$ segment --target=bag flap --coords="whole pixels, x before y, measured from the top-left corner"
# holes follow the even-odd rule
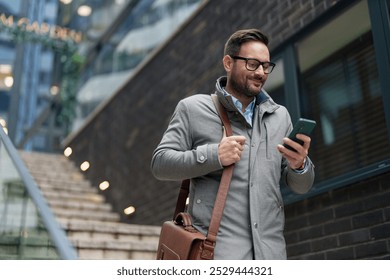
[[[158,252],[159,255],[164,254],[170,255],[164,259],[187,259],[193,245],[197,242],[203,242],[206,238],[203,234],[198,231],[194,232],[189,231],[185,230],[183,226],[176,224],[172,221],[168,221],[163,223],[161,230],[160,236],[159,247],[159,251],[163,250],[163,252]]]

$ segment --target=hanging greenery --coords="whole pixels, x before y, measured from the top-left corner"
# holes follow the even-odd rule
[[[62,106],[61,111],[58,117],[59,122],[65,125],[66,133],[67,134],[69,133],[71,124],[75,117],[75,110],[77,99],[76,99],[80,70],[84,62],[84,58],[76,52],[69,55],[65,55],[61,57],[63,67],[62,68],[63,73],[60,91],[60,98]]]

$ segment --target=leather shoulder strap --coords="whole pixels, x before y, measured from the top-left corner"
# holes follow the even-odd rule
[[[218,231],[222,217],[228,192],[230,186],[230,182],[232,177],[234,165],[231,165],[224,168],[221,179],[213,211],[208,232],[207,239],[214,243],[215,243]],[[212,98],[226,131],[226,135],[229,136],[233,135],[231,125],[229,120],[225,109],[220,102],[216,94],[212,94]]]
[[[226,110],[222,105],[220,101],[219,102],[218,97],[216,94],[212,94],[211,97],[214,104],[220,117],[224,127],[225,127],[226,132],[226,136],[232,136],[233,134],[233,133],[228,116],[227,115]]]
[[[187,198],[189,193],[190,179],[186,179],[182,181],[181,186],[178,197],[174,214],[173,219],[174,220],[175,220],[177,215],[181,212],[184,212]]]
[[[206,240],[203,254],[209,256],[203,256],[208,259],[212,258],[216,240],[225,205],[226,199],[227,197],[231,179],[233,172],[234,164],[224,168],[221,179],[216,199],[214,206],[209,228]],[[233,134],[230,122],[225,109],[220,102],[216,94],[212,94],[211,97],[223,124],[227,136],[232,136]],[[173,219],[174,220],[178,213],[183,212],[185,208],[185,203],[188,196],[189,191],[190,179],[185,179],[187,180],[183,180],[181,186]]]

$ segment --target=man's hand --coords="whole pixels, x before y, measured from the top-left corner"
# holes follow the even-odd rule
[[[309,151],[311,139],[310,137],[303,134],[297,134],[296,137],[304,142],[304,144],[302,145],[288,138],[283,138],[283,142],[296,150],[297,151],[293,151],[288,149],[282,145],[278,145],[277,147],[282,156],[286,158],[291,169],[302,169],[304,166],[305,161]]]
[[[232,136],[226,137],[226,133],[224,129],[223,137],[218,147],[218,154],[220,161],[223,166],[228,166],[237,162],[240,160],[242,151],[243,151],[246,138],[243,136]]]

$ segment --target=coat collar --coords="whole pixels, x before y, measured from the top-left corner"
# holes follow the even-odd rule
[[[224,76],[217,79],[216,86],[216,95],[217,93],[219,99],[225,108],[229,111],[235,111],[236,109],[232,99],[231,96],[224,96],[222,88],[226,86],[227,80],[227,78],[228,77]],[[261,89],[260,93],[256,96],[256,100],[255,104],[256,106],[261,105],[261,109],[262,109],[266,112],[271,113],[273,112],[281,106],[277,104],[276,104],[266,91],[263,89]]]

